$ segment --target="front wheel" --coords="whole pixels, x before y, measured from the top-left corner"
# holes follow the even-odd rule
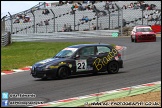
[[[61,67],[58,71],[58,76],[60,79],[64,79],[68,78],[69,74],[69,69],[66,67]]]
[[[107,69],[108,73],[113,74],[118,73],[119,69],[119,65],[118,62],[114,61],[113,61],[109,63]]]
[[[40,79],[44,80],[47,80],[49,78],[47,77],[44,77]]]
[[[137,43],[137,40],[135,36],[134,42]]]
[[[131,42],[134,42],[134,40],[131,35]]]

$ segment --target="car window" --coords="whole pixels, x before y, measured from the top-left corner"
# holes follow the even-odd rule
[[[80,56],[87,56],[94,55],[94,47],[84,47],[86,48],[82,48],[80,51]]]
[[[137,28],[136,31],[139,32],[151,32],[153,30],[150,28]]]
[[[99,54],[106,53],[110,52],[110,48],[109,48],[105,46],[97,46],[97,56]]]
[[[64,57],[62,58],[67,57],[68,57],[72,55],[77,49],[78,48],[66,48],[62,50],[54,57]]]

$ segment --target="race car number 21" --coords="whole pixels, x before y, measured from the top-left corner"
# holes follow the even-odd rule
[[[87,70],[87,61],[85,60],[76,60],[76,65],[77,71],[82,71]]]

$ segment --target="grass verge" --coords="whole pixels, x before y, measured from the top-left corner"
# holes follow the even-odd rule
[[[61,50],[66,47],[71,45],[80,44],[89,43],[87,42],[13,42],[12,44],[5,47],[1,47],[1,71],[4,70],[8,70],[21,68],[26,66],[30,66],[39,61],[45,59],[53,57],[56,54]],[[114,44],[110,44],[113,45],[114,47]]]
[[[66,47],[71,45],[84,43],[86,42],[15,42],[10,45],[5,47],[1,47],[1,70],[5,70],[16,69],[26,66],[30,66],[34,64],[34,63],[44,59],[52,57],[61,50]]]

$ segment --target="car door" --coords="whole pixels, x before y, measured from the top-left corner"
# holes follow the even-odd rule
[[[110,57],[108,55],[111,50],[112,49],[107,46],[97,46],[96,57],[98,57],[94,60],[93,64],[94,66],[94,70],[99,71],[105,71],[107,69],[107,65],[110,59],[111,58],[107,58]]]
[[[76,73],[81,73],[90,72],[94,70],[93,63],[96,58],[97,58],[95,54],[95,46],[87,46],[82,48],[75,54],[79,56],[80,57],[77,57],[75,61],[76,65]]]

